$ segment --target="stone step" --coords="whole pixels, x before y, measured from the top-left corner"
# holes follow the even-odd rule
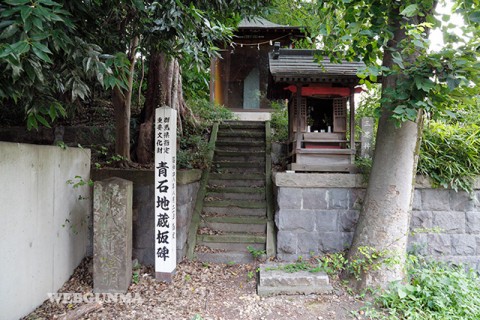
[[[256,180],[232,180],[226,179],[228,180],[222,179],[209,179],[208,187],[264,187],[265,185],[265,181],[260,179]]]
[[[245,162],[265,162],[265,153],[248,153],[246,152],[244,153],[228,151],[216,151],[214,155],[214,159],[212,159],[216,162],[226,161]]]
[[[222,207],[208,206],[208,202],[205,202],[203,208],[203,213],[207,215],[218,215],[241,216],[257,216],[266,217],[266,208],[250,208],[228,207]]]
[[[209,250],[212,250],[222,252],[232,252],[247,253],[251,255],[246,247],[251,247],[257,250],[265,250],[266,246],[265,243],[242,243],[208,242],[201,242],[199,238],[197,238],[197,244],[201,246],[205,247]]]
[[[265,128],[265,122],[259,121],[224,121],[224,122],[220,124],[219,128],[220,130],[227,129],[235,129],[239,128],[248,129],[256,129],[260,130]]]
[[[260,193],[261,194],[265,194],[265,188],[261,187],[212,187],[208,186],[210,187],[207,187],[207,192],[212,192],[233,193],[245,193],[249,194],[253,193],[256,194]]]
[[[206,197],[211,198],[214,200],[265,200],[265,192],[249,193],[227,192],[207,192]],[[254,189],[256,188],[251,188]]]
[[[246,140],[257,140],[264,141],[265,139],[265,133],[264,131],[246,130],[230,130],[228,129],[224,130],[219,130],[216,138],[220,140],[227,137],[235,139],[239,138],[243,138]]]
[[[289,273],[281,269],[285,264],[277,264],[268,263],[260,265],[259,276],[259,280],[257,288],[258,295],[262,296],[291,294],[323,294],[333,292],[333,287],[330,285],[328,276],[322,272],[317,272],[301,271]]]
[[[197,243],[203,245],[213,243],[224,243],[222,244],[231,243],[236,243],[245,244],[245,251],[246,247],[252,244],[265,244],[266,240],[266,234],[234,233],[222,233],[220,234],[212,234],[214,235],[206,234],[201,234],[197,235]]]
[[[236,162],[234,158],[233,161],[219,161],[213,162],[212,166],[211,171],[217,173],[254,173],[256,174],[265,172],[265,161],[261,160],[262,161],[255,161],[245,162],[237,161]]]
[[[265,188],[263,187],[207,187],[207,197],[211,197],[215,199],[222,199],[255,200],[265,200]]]
[[[264,149],[265,151],[265,141],[260,140],[244,141],[233,142],[227,139],[223,139],[225,140],[217,140],[216,143],[216,148],[221,147],[232,146],[234,143],[236,147],[243,147],[248,148],[257,147],[261,147],[263,151]]]
[[[263,174],[265,171],[265,165],[261,166],[256,165],[258,166],[247,167],[249,168],[243,167],[222,167],[212,166],[211,171],[212,173],[229,174],[238,174],[242,173],[255,174]]]
[[[200,223],[200,227],[206,228],[223,233],[266,233],[266,217],[244,216],[221,216],[217,217],[202,217],[202,222]]]
[[[241,174],[243,173],[237,174],[226,174],[210,173],[209,178],[209,179],[214,180],[248,180],[252,181],[259,180],[265,181],[265,175],[264,173],[260,174]]]
[[[214,161],[212,165],[216,168],[241,168],[244,170],[247,168],[257,167],[259,168],[263,168],[264,170],[265,165],[265,161],[252,161],[248,162],[234,161]]]
[[[252,255],[248,252],[211,252],[207,253],[199,252],[195,252],[196,260],[201,262],[231,264],[245,264],[252,263],[254,260]]]
[[[215,151],[223,151],[244,152],[242,153],[249,152],[260,152],[264,153],[266,148],[264,143],[260,144],[254,143],[250,141],[229,141],[227,142],[223,142],[219,143],[217,142],[215,149]],[[247,143],[242,144],[240,143],[245,142]]]
[[[204,206],[211,207],[215,207],[236,208],[262,209],[265,209],[267,205],[266,204],[266,200],[243,200],[234,199],[230,200],[216,200],[208,201],[204,200]]]

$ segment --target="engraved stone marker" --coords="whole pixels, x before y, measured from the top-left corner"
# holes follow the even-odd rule
[[[361,138],[360,136],[361,144],[361,150],[360,154],[362,158],[371,158],[372,156],[372,147],[374,126],[375,122],[373,118],[369,117],[363,117],[361,120]]]
[[[95,182],[94,187],[94,225],[93,248],[94,252],[93,265],[94,292],[103,293],[125,293],[130,285],[132,274],[132,204],[133,182],[118,178],[110,178],[105,180]]]

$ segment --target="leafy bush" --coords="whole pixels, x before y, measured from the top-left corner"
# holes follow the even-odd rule
[[[181,169],[190,169],[194,168],[201,169],[209,168],[209,164],[207,160],[207,156],[209,149],[208,141],[206,140],[207,136],[198,135],[181,136],[179,143],[180,148],[177,152],[177,166]]]
[[[210,130],[214,122],[233,119],[234,115],[231,111],[222,106],[215,106],[207,100],[203,99],[197,99],[188,103],[195,118],[191,118],[184,122],[183,135],[178,137],[179,143],[179,150],[177,150],[177,165],[179,169],[190,169],[194,168],[201,169],[206,169],[210,165],[207,160],[207,155],[210,150],[208,145]]]
[[[464,266],[450,266],[444,263],[434,262],[427,262],[411,256],[409,270],[409,280],[408,284],[395,283],[375,300],[378,305],[386,310],[387,315],[380,315],[372,316],[373,318],[404,319],[480,319],[480,295],[479,278],[474,271],[466,271]]]
[[[430,177],[436,186],[450,187],[456,190],[460,189],[471,192],[473,187],[473,183],[476,176],[480,174],[480,126],[473,124],[464,125],[460,124],[446,124],[442,122],[434,121],[429,121],[424,130],[424,138],[420,154],[418,169],[418,173],[423,174]]]
[[[289,133],[288,118],[288,110],[287,106],[280,102],[272,101],[271,106],[274,110],[271,116],[271,127],[273,130],[272,140],[278,142],[287,142]]]
[[[206,99],[195,99],[187,102],[193,114],[198,118],[200,125],[200,129],[202,130],[213,125],[214,122],[221,122],[221,121],[234,119],[235,117],[234,113],[230,110],[223,106],[216,105],[208,100]]]

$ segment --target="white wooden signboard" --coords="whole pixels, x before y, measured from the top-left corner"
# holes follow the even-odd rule
[[[171,282],[176,268],[176,139],[177,113],[174,109],[167,107],[156,108],[155,117],[155,225],[155,271],[157,280],[162,281]]]

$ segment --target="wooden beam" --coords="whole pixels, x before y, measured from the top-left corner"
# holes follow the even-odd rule
[[[297,97],[296,95],[297,103],[297,127],[296,138],[297,142],[295,147],[296,151],[302,147],[302,132],[300,128],[302,124],[302,84],[298,83],[300,84],[297,84]]]
[[[354,87],[351,87],[350,90],[350,117],[350,146],[351,150],[355,150],[355,108],[354,97],[355,91]]]

